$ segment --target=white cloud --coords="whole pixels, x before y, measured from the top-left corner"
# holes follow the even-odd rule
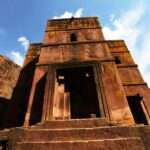
[[[150,68],[150,46],[149,42],[150,36],[150,31],[149,31],[142,26],[144,25],[140,23],[143,22],[144,15],[146,15],[146,7],[141,3],[137,3],[137,5],[133,8],[121,14],[119,17],[115,18],[111,16],[110,17],[112,22],[113,28],[112,28],[108,26],[104,26],[103,30],[105,38],[108,40],[112,39],[122,39],[126,42],[129,49],[130,51],[131,49],[131,54],[133,51],[133,56],[137,64],[138,62],[139,66],[139,67],[144,77],[144,78],[148,83],[150,86],[150,71],[147,69],[149,65],[149,70]]]
[[[83,8],[78,9],[76,12],[75,12],[73,16],[78,18],[82,16],[83,10]]]
[[[75,13],[71,12],[65,11],[62,15],[53,17],[53,19],[57,19],[66,18],[77,17],[77,18],[82,16],[83,10],[83,8],[79,8]]]
[[[143,5],[139,4],[134,8],[122,14],[116,19],[113,18],[113,20],[112,24],[114,28],[114,29],[109,28],[111,27],[105,26],[104,25],[103,32],[104,30],[104,35],[106,39],[116,39],[121,38],[125,40],[128,44],[129,48],[134,49],[137,42],[139,35],[140,37],[141,31],[141,30],[138,25],[142,18],[144,13],[145,9]]]
[[[21,43],[21,44],[24,48],[25,52],[28,48],[29,46],[29,40],[24,36],[20,36],[22,37],[19,37],[17,41]]]
[[[113,15],[112,13],[110,16],[110,21],[113,21],[115,17],[114,13]]]
[[[12,51],[11,51],[9,55],[12,60],[17,64],[21,66],[22,66],[24,59],[24,52],[14,50]],[[23,47],[26,52],[29,46],[29,40],[24,36],[20,37],[16,40],[23,46]]]
[[[150,85],[150,46],[149,42],[150,38],[150,29],[148,30],[146,31],[148,32],[145,32],[142,39],[142,43],[141,48],[139,52],[139,57],[138,61],[143,75],[144,75],[145,80],[148,81],[149,87]]]
[[[20,52],[18,51],[11,51],[11,56],[10,56],[16,64],[20,65],[21,66],[22,66],[24,58]]]
[[[58,17],[58,16],[53,17],[53,19],[68,18],[71,18],[72,17],[72,13],[67,11],[65,11],[63,15],[62,13],[62,15]]]

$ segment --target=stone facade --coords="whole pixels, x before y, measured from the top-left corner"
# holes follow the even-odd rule
[[[16,150],[32,150],[39,149],[44,150],[49,149],[56,150],[63,150],[90,149],[94,150],[98,149],[102,150],[106,149],[118,150],[122,149],[127,150],[150,150],[149,142],[150,138],[149,134],[150,114],[150,92],[148,86],[144,81],[124,41],[123,40],[107,41],[103,37],[102,29],[97,17],[87,17],[83,18],[78,18],[51,20],[48,21],[46,28],[43,43],[31,44],[28,51],[15,89],[12,98],[13,104],[9,107],[3,120],[2,128],[6,128],[20,126],[24,127],[3,130],[0,134],[0,138],[2,142],[1,146],[4,147],[8,145],[9,149]],[[12,117],[7,117],[12,113]]]

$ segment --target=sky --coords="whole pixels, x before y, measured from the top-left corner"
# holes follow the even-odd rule
[[[45,27],[48,19],[63,18],[76,17],[97,16],[103,28],[105,39],[123,39],[126,43],[133,56],[135,61],[139,66],[139,68],[145,80],[150,87],[150,46],[149,42],[150,38],[150,0],[104,0],[106,1],[98,0],[91,0],[93,1],[85,0],[0,0],[0,54],[8,57],[17,63],[17,64],[22,65],[24,57],[28,48],[29,43],[42,42],[44,34]]]

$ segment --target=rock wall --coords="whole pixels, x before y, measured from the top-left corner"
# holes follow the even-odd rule
[[[12,95],[12,93],[18,79],[21,68],[21,67],[16,64],[12,61],[5,57],[1,55],[0,56],[0,97],[8,99],[10,99]]]

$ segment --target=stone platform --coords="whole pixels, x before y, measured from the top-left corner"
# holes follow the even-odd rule
[[[139,125],[133,126],[118,125],[108,122],[103,118],[101,119],[85,119],[79,120],[57,121],[50,121],[32,126],[28,128],[17,128],[6,130],[0,132],[0,137],[1,141],[5,142],[10,150],[150,150],[150,126]]]

